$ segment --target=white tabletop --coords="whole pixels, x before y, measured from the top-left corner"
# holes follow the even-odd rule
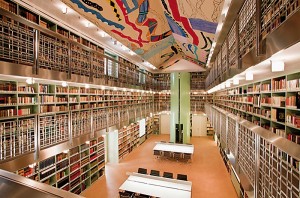
[[[184,181],[173,179],[165,178],[157,176],[146,175],[135,173],[133,173],[133,174],[129,176],[127,180],[123,183],[119,189],[122,190],[139,193],[151,196],[166,198],[172,197],[177,198],[190,198],[191,196],[191,191],[192,183],[188,181]]]
[[[152,149],[155,150],[164,151],[177,152],[184,153],[193,154],[194,150],[194,146],[192,145],[182,144],[166,143],[157,142],[154,148]]]

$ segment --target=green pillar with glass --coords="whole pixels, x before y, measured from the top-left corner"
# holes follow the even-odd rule
[[[176,72],[171,74],[171,105],[170,130],[170,141],[180,143],[190,143],[190,73],[186,72]]]

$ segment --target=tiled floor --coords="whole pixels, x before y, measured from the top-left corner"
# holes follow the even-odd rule
[[[218,148],[211,137],[195,137],[191,138],[191,143],[195,145],[194,155],[191,163],[178,162],[169,160],[157,159],[153,156],[153,149],[155,142],[163,140],[168,141],[170,137],[167,135],[153,135],[144,143],[137,148],[123,159],[121,160],[119,164],[106,164],[106,175],[97,181],[90,187],[81,194],[88,198],[114,198],[118,197],[118,189],[127,178],[126,172],[137,172],[139,167],[147,168],[149,173],[151,169],[159,170],[161,173],[165,171],[168,172],[172,172],[175,174],[180,173],[188,175],[188,180],[192,182],[192,198],[236,198],[237,196],[230,179],[229,173],[227,172],[220,155]]]

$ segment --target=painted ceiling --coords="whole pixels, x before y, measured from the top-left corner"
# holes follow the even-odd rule
[[[158,68],[165,69],[182,59],[184,59],[196,64],[200,67],[204,67],[206,63],[207,57],[213,41],[217,26],[217,22],[220,15],[224,0],[60,0],[117,40],[124,45]]]

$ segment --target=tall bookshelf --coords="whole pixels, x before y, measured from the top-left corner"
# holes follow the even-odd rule
[[[127,90],[104,89],[100,86],[88,88],[76,83],[64,87],[60,84],[56,82],[39,82],[32,84],[27,84],[24,80],[8,81],[4,79],[0,81],[0,127],[1,132],[0,136],[1,140],[0,155],[0,160],[6,160],[30,152],[34,152],[35,130],[40,135],[39,142],[42,149],[94,131],[99,131],[110,126],[117,125],[122,121],[142,115],[146,117],[153,111],[153,104],[154,100],[152,92],[146,92]],[[69,127],[71,128],[72,135],[70,138]]]
[[[215,105],[241,117],[271,131],[276,134],[300,145],[300,115],[299,111],[300,107],[299,85],[300,73],[287,74],[289,75],[280,76],[249,84],[228,89],[215,94]]]
[[[99,178],[104,175],[105,165],[104,159],[105,161],[104,141],[102,137],[98,137],[100,138],[90,140],[85,143],[78,146],[72,148],[56,155],[23,168],[16,171],[17,174],[52,186],[58,188],[77,194],[79,194],[87,188],[92,184]]]
[[[273,197],[281,197],[285,198],[292,197],[299,197],[300,166],[299,165],[300,157],[298,145],[279,136],[250,122],[216,106],[206,105],[205,110],[213,125],[216,131],[221,153],[228,170],[232,174],[245,175],[244,181],[240,183],[241,192],[237,192],[243,197]],[[231,153],[231,159],[229,160],[229,153]],[[247,186],[243,185],[247,182]],[[251,184],[252,190],[249,188]],[[241,86],[242,90],[244,86]],[[224,128],[223,126],[229,126]],[[242,188],[244,187],[248,190]]]
[[[132,123],[128,126],[125,126],[119,130],[119,137],[118,141],[119,151],[119,157],[120,159],[124,157],[129,153],[136,147],[139,145],[139,124],[137,123]]]
[[[152,73],[146,72],[147,77],[145,82],[140,82],[139,78],[141,71],[138,65],[133,64],[123,58],[119,58],[119,60],[113,60],[104,54],[104,48],[90,39],[80,35],[72,31],[53,22],[53,19],[38,14],[33,10],[29,9],[10,0],[0,0],[0,8],[3,12],[0,16],[1,20],[0,27],[0,47],[3,51],[0,56],[1,61],[31,66],[36,73],[40,70],[49,72],[54,75],[58,73],[68,79],[72,79],[73,76],[77,76],[86,77],[90,82],[94,81],[111,86],[128,87],[134,87],[138,86],[144,89],[155,89],[154,77]],[[118,66],[117,72],[114,77],[110,76],[106,70],[105,72],[106,63]],[[163,79],[160,83],[164,88],[168,87]],[[34,34],[36,30],[39,34]]]

